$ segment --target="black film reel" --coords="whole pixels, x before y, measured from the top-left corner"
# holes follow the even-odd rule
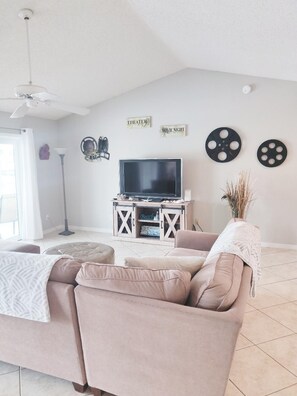
[[[81,142],[81,143],[80,147],[83,154],[87,156],[97,152],[97,144],[96,140],[92,137],[85,137]]]
[[[208,155],[211,159],[217,162],[229,162],[233,160],[239,153],[241,149],[241,141],[240,137],[237,132],[230,128],[224,127],[220,127],[211,132],[207,138],[205,144],[205,148]]]
[[[263,165],[267,167],[275,167],[281,165],[285,160],[287,156],[287,149],[285,145],[285,144],[278,140],[274,139],[270,139],[262,143],[259,147],[257,151],[257,155],[259,162]]]

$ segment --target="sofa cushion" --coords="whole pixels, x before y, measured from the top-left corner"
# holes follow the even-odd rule
[[[150,269],[175,269],[183,271],[187,271],[191,273],[192,278],[198,270],[199,271],[205,261],[205,257],[197,256],[180,256],[166,256],[162,257],[141,257],[143,258],[135,257],[125,257],[125,266],[130,267],[140,267]]]
[[[243,261],[236,255],[228,253],[220,253],[206,260],[202,268],[193,278],[191,282],[191,286],[189,298],[187,304],[191,306],[219,311],[224,311],[230,308],[230,307],[236,299],[239,291],[243,269]]]
[[[92,263],[83,263],[81,268],[77,275],[76,280],[78,284],[83,286],[105,290],[132,295],[167,301],[180,304],[186,303],[190,288],[190,280],[191,276],[189,272],[174,270],[158,270],[139,268],[131,268]]]
[[[81,260],[76,260],[69,258],[60,258],[54,265],[50,274],[49,280],[59,282],[76,285],[76,283],[75,279],[77,274],[81,267],[83,261]]]
[[[169,252],[167,256],[183,256],[183,257],[187,256],[194,257],[194,256],[199,257],[204,257],[206,258],[209,252],[207,251],[198,250],[187,248],[174,248],[173,250]]]

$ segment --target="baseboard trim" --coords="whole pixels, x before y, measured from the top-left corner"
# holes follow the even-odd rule
[[[97,228],[89,227],[83,227],[79,226],[69,225],[69,230],[85,231],[103,233],[108,234],[112,234],[112,229]],[[44,235],[57,231],[58,233],[64,230],[64,225],[61,224],[51,228],[42,230]]]
[[[70,225],[69,228],[71,230],[85,231],[96,232],[108,234],[112,234],[112,229],[99,228],[91,227],[85,227]]]
[[[56,231],[57,232],[64,227],[62,225],[58,225],[60,226],[53,227],[46,229],[43,230],[43,234],[45,235]]]
[[[272,243],[266,242],[262,242],[261,245],[263,247],[273,248],[288,249],[293,250],[297,250],[297,245],[287,244]]]

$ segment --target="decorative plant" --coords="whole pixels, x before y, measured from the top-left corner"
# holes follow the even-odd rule
[[[248,208],[250,204],[253,199],[253,193],[250,187],[250,177],[249,173],[245,172],[241,172],[238,177],[237,182],[227,182],[225,191],[224,189],[224,194],[221,199],[223,200],[227,200],[232,212],[232,217],[240,218],[244,219],[246,216]]]

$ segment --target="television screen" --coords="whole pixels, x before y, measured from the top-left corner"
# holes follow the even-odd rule
[[[160,199],[171,198],[176,199],[181,198],[182,170],[182,163],[181,159],[139,159],[137,160],[120,160],[120,193],[130,197],[151,198],[162,198]]]

